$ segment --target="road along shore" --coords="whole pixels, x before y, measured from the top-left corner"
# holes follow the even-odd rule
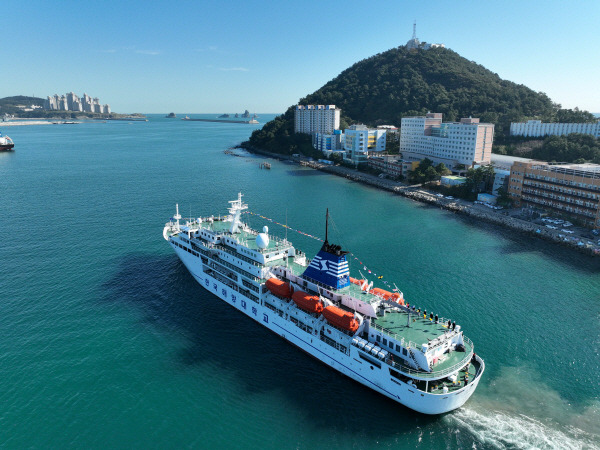
[[[545,240],[563,245],[589,255],[600,256],[600,246],[587,244],[565,236],[558,230],[552,230],[535,223],[506,215],[499,212],[476,207],[475,205],[466,205],[462,202],[439,197],[433,193],[426,191],[420,186],[412,186],[364,173],[345,167],[320,163],[316,161],[308,161],[304,158],[281,155],[250,147],[243,147],[247,151],[280,160],[290,160],[304,166],[329,173],[384,190],[398,194],[416,201],[426,203],[485,222],[494,224]]]

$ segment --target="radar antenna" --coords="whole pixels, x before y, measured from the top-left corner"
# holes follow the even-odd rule
[[[417,39],[416,30],[416,19],[413,24],[413,32],[412,39],[415,40]]]

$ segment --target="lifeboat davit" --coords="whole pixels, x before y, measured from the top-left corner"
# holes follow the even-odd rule
[[[335,306],[329,306],[324,309],[322,313],[328,322],[333,325],[349,331],[354,332],[359,329],[359,322],[355,317],[353,313],[345,311]]]
[[[292,298],[292,292],[289,284],[283,281],[276,278],[271,278],[266,281],[266,287],[274,294],[281,297],[288,298]]]
[[[297,291],[293,293],[292,299],[296,304],[300,308],[308,312],[320,314],[324,309],[323,305],[320,301],[319,296],[312,296],[302,291]]]
[[[398,303],[402,305],[404,305],[404,301],[401,294],[397,293],[392,293],[388,291],[379,288],[375,288],[370,291],[369,292],[374,295],[376,295],[385,299],[386,300],[390,300]]]

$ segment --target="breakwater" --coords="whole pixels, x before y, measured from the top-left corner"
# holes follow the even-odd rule
[[[477,220],[497,225],[517,231],[524,234],[569,247],[586,254],[596,256],[600,255],[600,246],[581,243],[574,239],[570,239],[561,234],[558,230],[552,230],[535,223],[524,220],[499,212],[481,208],[471,204],[439,197],[432,193],[423,189],[420,185],[412,186],[387,179],[383,179],[376,176],[345,167],[325,164],[314,161],[309,161],[301,157],[290,157],[262,150],[249,146],[242,147],[251,152],[277,159],[291,160],[301,165],[339,176],[380,189],[395,193],[419,202],[425,203],[451,211],[455,213],[467,216]]]
[[[260,123],[254,119],[250,120],[239,120],[219,119],[215,119],[193,118],[186,118],[188,117],[180,119],[183,121],[194,121],[209,122],[230,123],[256,124]]]

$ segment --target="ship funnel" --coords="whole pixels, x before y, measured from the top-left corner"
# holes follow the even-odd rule
[[[326,238],[321,249],[313,259],[301,277],[324,284],[335,289],[340,289],[350,285],[349,274],[349,266],[346,256],[347,252],[343,251],[340,246],[328,243],[328,224],[329,214],[327,210],[326,221]]]

